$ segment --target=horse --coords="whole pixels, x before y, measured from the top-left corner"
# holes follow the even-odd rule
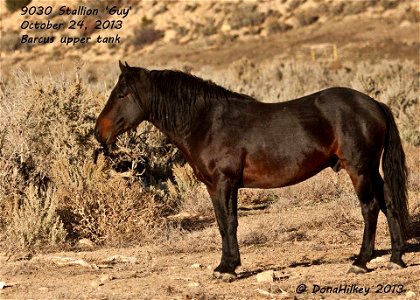
[[[263,103],[249,96],[231,91],[213,83],[179,71],[167,70],[151,70],[120,63],[121,74],[97,120],[94,131],[97,140],[105,147],[113,145],[120,134],[135,128],[143,121],[149,121],[161,131],[182,153],[198,180],[205,184],[213,205],[222,242],[222,253],[220,263],[213,272],[215,278],[232,278],[236,276],[235,270],[241,263],[237,235],[237,204],[238,188],[277,188],[299,183],[330,167],[337,172],[341,169],[345,169],[351,180],[359,200],[364,221],[364,230],[360,251],[349,270],[354,273],[364,273],[368,271],[366,264],[373,258],[375,237],[379,210],[385,214],[390,231],[392,252],[389,264],[390,269],[407,267],[402,258],[406,245],[409,217],[407,199],[407,171],[401,139],[392,113],[389,107],[356,90],[342,87],[333,87],[291,101],[275,103]],[[379,173],[381,158],[384,178]]]

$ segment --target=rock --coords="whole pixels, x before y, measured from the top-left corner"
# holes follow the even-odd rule
[[[416,293],[412,291],[407,291],[405,295],[407,298],[412,299],[410,298],[414,298],[416,297]]]
[[[273,282],[274,280],[274,272],[273,270],[269,270],[260,273],[256,275],[257,282]]]
[[[4,289],[6,287],[6,283],[4,281],[0,281],[0,289]]]
[[[202,268],[205,266],[200,265],[202,264],[196,263],[194,264],[189,267],[194,268]]]
[[[109,274],[104,274],[106,275],[102,275],[99,280],[102,283],[106,283],[104,282],[110,281],[116,278],[114,277],[113,276]]]
[[[89,248],[91,249],[95,247],[95,244],[90,240],[86,238],[85,238],[78,240],[78,245],[82,248]]]
[[[177,32],[176,31],[172,29],[169,29],[165,31],[165,34],[163,40],[165,42],[170,42],[175,40],[177,36]]]
[[[197,282],[191,282],[187,284],[189,285],[187,286],[192,287],[198,287],[201,285]]]
[[[230,32],[232,28],[231,27],[229,24],[225,23],[221,26],[221,31],[225,33]]]
[[[388,259],[384,256],[379,256],[375,258],[370,261],[372,263],[377,263],[384,262]]]

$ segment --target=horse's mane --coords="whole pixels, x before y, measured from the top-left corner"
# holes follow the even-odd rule
[[[242,101],[257,101],[249,96],[228,90],[210,81],[207,81],[193,75],[178,71],[168,70],[152,70],[149,74],[152,92],[151,97],[150,118],[159,121],[165,131],[172,132],[182,130],[187,130],[193,126],[193,122],[197,122],[198,114],[204,110],[209,110],[213,104],[227,104],[229,100],[234,99]]]

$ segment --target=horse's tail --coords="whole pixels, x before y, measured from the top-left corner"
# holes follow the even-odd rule
[[[387,105],[378,102],[385,116],[387,123],[387,133],[385,138],[385,142],[382,163],[382,167],[384,175],[384,180],[390,194],[390,203],[386,203],[387,209],[391,208],[391,214],[395,214],[395,216],[399,222],[404,239],[408,239],[408,232],[409,218],[407,194],[407,170],[404,151],[402,145],[398,129],[396,125],[394,117],[390,109]]]

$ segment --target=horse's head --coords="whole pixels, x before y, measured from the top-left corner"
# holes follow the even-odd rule
[[[140,72],[146,72],[146,70],[130,67],[126,62],[124,66],[120,61],[119,64],[121,71],[118,82],[113,89],[107,102],[104,108],[98,117],[95,128],[95,137],[101,144],[108,147],[114,143],[118,135],[136,127],[146,118],[146,112],[139,95],[140,90],[142,89],[139,81],[141,80]]]

